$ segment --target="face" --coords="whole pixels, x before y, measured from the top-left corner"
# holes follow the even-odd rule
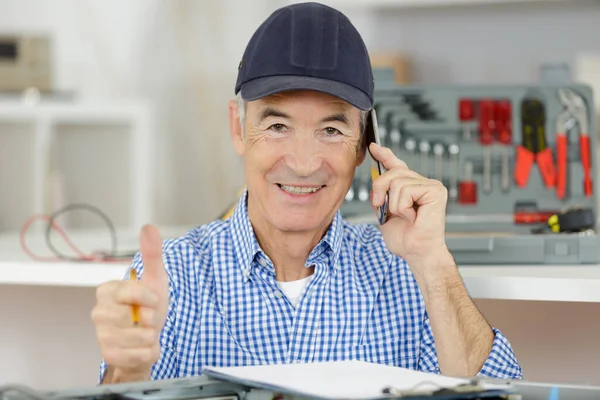
[[[290,232],[324,232],[342,203],[351,185],[356,167],[363,161],[365,152],[361,145],[360,110],[332,96],[312,91],[296,91],[271,96],[247,103],[244,132],[241,128],[236,102],[230,103],[230,125],[234,146],[238,154],[244,156],[245,178],[249,196],[248,203],[249,213],[253,224],[265,225],[279,231]]]

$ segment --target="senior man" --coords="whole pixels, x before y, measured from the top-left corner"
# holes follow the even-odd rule
[[[132,262],[141,279],[105,283],[97,289],[98,301],[92,312],[102,356],[100,381],[110,383],[199,375],[203,366],[230,366],[357,359],[455,376],[522,377],[521,369],[508,341],[498,329],[491,328],[470,299],[445,241],[446,190],[439,181],[427,179],[412,171],[389,150],[367,142],[364,132],[373,103],[373,79],[368,53],[359,34],[348,19],[337,10],[315,3],[290,5],[274,12],[254,33],[240,63],[235,91],[238,98],[229,104],[231,138],[236,152],[243,157],[247,189],[230,218],[198,227],[180,238],[163,242],[154,226],[143,227],[140,237],[140,253]],[[364,160],[367,148],[389,170],[373,182],[372,205],[377,208],[389,192],[389,220],[378,229],[370,225],[352,225],[343,220],[339,211],[352,182],[356,167]],[[140,324],[133,326],[130,305],[140,305]]]

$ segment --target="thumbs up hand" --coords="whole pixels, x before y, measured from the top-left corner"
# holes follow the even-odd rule
[[[169,281],[162,259],[162,240],[156,226],[143,226],[140,236],[140,249],[143,266],[143,273],[140,281],[111,281],[97,287],[97,302],[92,311],[92,319],[95,326],[97,339],[100,346],[101,354],[108,367],[102,383],[114,383],[132,381],[149,380],[152,366],[157,360],[160,354],[159,335],[165,323],[169,304]],[[132,306],[139,306],[139,323],[135,325],[132,318]]]

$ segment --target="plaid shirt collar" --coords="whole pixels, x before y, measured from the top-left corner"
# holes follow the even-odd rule
[[[258,254],[264,259],[268,259],[267,255],[262,250],[257,240],[249,218],[247,204],[248,193],[246,189],[240,198],[236,208],[230,218],[230,223],[229,227],[235,252],[243,275],[246,281],[248,280],[252,269],[257,263],[254,262]],[[339,209],[335,214],[331,223],[325,235],[317,245],[311,252],[307,260],[306,266],[324,263],[332,270],[339,255],[342,243],[343,229],[343,221]]]

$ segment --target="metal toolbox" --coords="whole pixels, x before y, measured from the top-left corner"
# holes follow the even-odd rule
[[[400,86],[394,83],[392,72],[385,70],[376,70],[375,104],[383,146],[389,148],[412,169],[427,177],[442,180],[449,193],[446,225],[447,243],[458,264],[596,264],[600,262],[600,239],[596,233],[597,187],[597,138],[592,89],[587,86],[567,81],[548,81],[533,85],[484,85]],[[351,221],[377,223],[369,202],[370,180],[369,163],[365,162],[357,170],[354,182],[342,208],[342,214]]]

